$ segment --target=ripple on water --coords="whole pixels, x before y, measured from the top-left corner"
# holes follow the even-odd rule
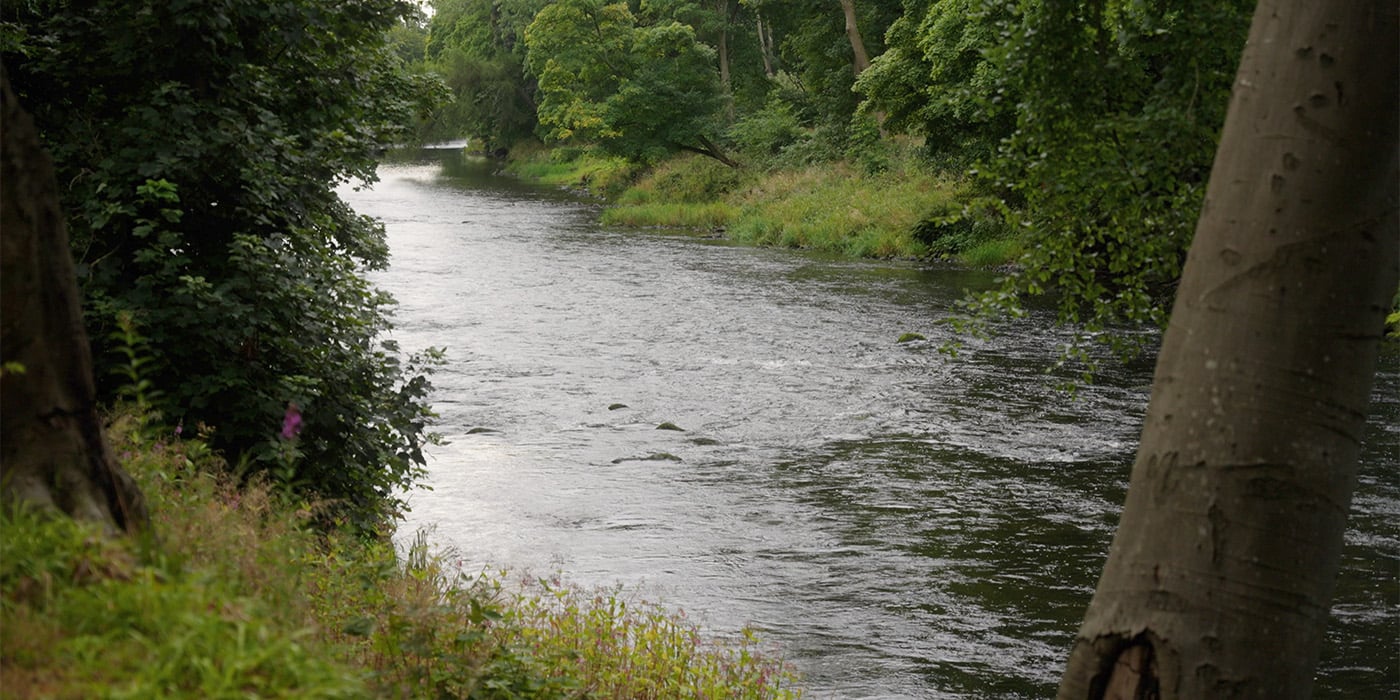
[[[622,585],[689,614],[720,633],[752,623],[799,665],[817,698],[1030,698],[1050,694],[1103,560],[1125,490],[1152,370],[1146,362],[1105,369],[1098,383],[1070,397],[1051,387],[1058,346],[1068,338],[1035,312],[992,341],[969,340],[956,361],[937,350],[950,337],[941,321],[966,288],[989,284],[990,275],[742,248],[670,234],[599,229],[594,205],[448,162],[386,167],[375,190],[343,193],[360,212],[386,219],[393,264],[375,278],[400,300],[396,336],[406,349],[447,346],[450,361],[435,378],[435,403],[450,444],[433,451],[428,492],[413,492],[407,530],[429,524],[471,562],[564,574],[585,587]],[[1384,361],[1318,689],[1319,697],[1394,697],[1400,673],[1390,640],[1399,639],[1400,355],[1392,347]],[[910,330],[927,335],[927,342],[897,343]],[[670,421],[685,432],[654,429]]]

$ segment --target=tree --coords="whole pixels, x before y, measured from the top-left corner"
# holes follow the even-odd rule
[[[451,0],[434,3],[435,12],[428,24],[429,37],[426,52],[430,69],[441,75],[456,98],[435,112],[429,133],[432,138],[455,138],[466,136],[480,139],[485,150],[495,150],[532,135],[537,125],[536,83],[525,69],[526,47],[523,33],[542,3],[538,0]]]
[[[4,68],[0,69],[0,197],[0,364],[0,501],[53,508],[79,519],[105,524],[109,528],[133,531],[146,526],[144,499],[134,482],[117,463],[104,436],[98,416],[88,344],[83,326],[77,286],[51,161],[41,147],[31,119],[19,106]]]
[[[844,30],[848,41],[852,49],[852,67],[854,77],[858,77],[870,64],[870,58],[865,46],[858,27],[858,20],[854,0],[841,0],[844,22]]]
[[[782,84],[788,88],[783,91],[784,98],[794,102],[805,123],[824,132],[819,137],[833,156],[845,149],[848,127],[859,103],[859,96],[851,90],[856,77],[883,51],[885,31],[900,14],[900,2],[887,0],[869,0],[832,3],[821,0],[751,0],[745,4],[761,11],[770,44],[775,38],[784,70]]]
[[[1303,4],[1265,0],[1257,7],[1208,191],[1158,362],[1151,400],[1122,518],[1098,587],[1076,640],[1060,692],[1060,698],[1308,698],[1338,565],[1370,387],[1385,317],[1400,274],[1400,69],[1397,8],[1393,2],[1348,0]]]
[[[577,138],[595,141],[608,151],[644,163],[678,150],[696,152],[737,168],[737,164],[708,135],[721,121],[724,96],[716,71],[714,50],[698,41],[692,28],[671,19],[642,27],[625,4],[604,4],[599,0],[561,0],[541,10],[526,31],[530,71],[538,78],[541,97],[538,118],[550,138],[561,141]]]
[[[980,169],[984,185],[999,193],[1025,231],[1027,253],[1002,287],[982,297],[977,309],[990,316],[1021,314],[1020,300],[1027,296],[1050,296],[1061,321],[1092,333],[1124,324],[1163,326],[1201,202],[1227,104],[1230,85],[1248,27],[1250,0],[1168,0],[1146,3],[1093,0],[1034,0],[1018,7],[1020,14],[1007,24],[1008,35],[987,54],[999,83],[994,90],[1016,99],[1016,128]],[[1103,332],[1096,337],[1119,345],[1125,355],[1138,351],[1133,337]],[[1081,343],[1065,349],[1071,357],[1087,358]]]
[[[893,131],[924,134],[929,154],[973,159],[992,155],[995,145],[1011,133],[1015,120],[1016,95],[1008,93],[996,63],[987,59],[988,52],[1002,43],[1011,11],[1005,4],[983,0],[907,0],[904,14],[891,25],[885,38],[889,46],[857,80],[856,89],[867,97],[861,108],[886,114],[885,127]]]
[[[170,421],[213,426],[212,444],[235,463],[335,501],[341,513],[366,527],[392,510],[398,494],[422,469],[428,417],[426,376],[378,338],[389,326],[390,298],[372,287],[362,274],[387,262],[382,226],[353,212],[334,191],[338,185],[356,179],[372,181],[378,150],[409,139],[421,87],[400,68],[385,35],[415,8],[398,0],[351,0],[331,6],[312,0],[196,0],[189,2],[98,0],[82,3],[38,3],[16,7],[15,22],[25,33],[23,50],[6,56],[14,86],[32,110],[57,169],[81,284],[100,398],[113,399],[124,380],[112,378],[117,363],[110,337],[118,317],[133,317],[151,350],[149,381],[164,393],[155,407]],[[292,451],[276,435],[288,403],[300,405],[306,423]]]

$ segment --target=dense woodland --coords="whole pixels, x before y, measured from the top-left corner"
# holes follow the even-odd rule
[[[919,232],[925,239],[1008,234],[1024,238],[1026,255],[1004,289],[977,302],[984,312],[1017,314],[1020,296],[1055,290],[1061,319],[1093,330],[1119,323],[1160,325],[1195,224],[1253,2],[985,1],[980,0],[807,2],[802,0],[606,3],[600,0],[440,0],[430,15],[394,30],[397,50],[414,69],[442,76],[455,98],[425,126],[425,138],[473,137],[491,151],[536,136],[557,147],[589,145],[646,165],[681,151],[700,153],[737,168],[782,169],[845,161],[875,173],[888,167],[892,150],[919,143],[920,168],[965,178],[958,208],[928,212]]]

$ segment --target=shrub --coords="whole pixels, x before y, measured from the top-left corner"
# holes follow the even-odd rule
[[[350,179],[373,180],[376,149],[406,138],[418,87],[387,50],[385,32],[414,9],[411,3],[355,0],[332,7],[306,0],[233,0],[215,5],[100,0],[15,8],[12,26],[32,39],[25,54],[5,56],[16,88],[33,114],[55,159],[78,265],[100,391],[110,400],[129,378],[111,374],[123,360],[109,340],[119,318],[129,316],[147,340],[151,358],[146,379],[163,393],[153,402],[168,420],[220,426],[211,443],[256,474],[278,464],[275,432],[289,403],[298,404],[305,418],[297,471],[282,472],[302,488],[336,500],[341,514],[367,526],[394,509],[396,491],[412,482],[422,468],[428,418],[426,368],[432,356],[400,360],[393,345],[377,340],[389,327],[390,298],[367,283],[362,272],[385,265],[388,256],[380,224],[352,212],[334,190]]]

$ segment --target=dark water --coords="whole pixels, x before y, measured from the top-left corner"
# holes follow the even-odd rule
[[[990,285],[989,275],[738,247],[676,233],[599,228],[595,206],[561,192],[489,175],[489,165],[446,153],[384,167],[374,190],[345,193],[357,210],[385,220],[394,261],[376,280],[400,300],[396,336],[408,349],[445,345],[451,361],[436,378],[435,404],[449,445],[434,450],[429,491],[415,492],[406,532],[428,525],[472,565],[499,565],[562,576],[585,587],[622,585],[629,594],[675,607],[720,634],[751,624],[798,667],[816,698],[1026,698],[1050,696],[1115,526],[1147,396],[1151,364],[1111,368],[1075,399],[1056,392],[1044,376],[1065,336],[1034,313],[990,341],[969,343],[955,361],[936,350],[950,332],[939,323],[966,289]],[[1381,377],[1341,587],[1318,693],[1321,697],[1394,697],[1400,692],[1396,514],[1400,512],[1400,358],[1391,348]],[[907,331],[924,333],[929,342],[896,343]],[[685,432],[655,429],[666,421]]]

